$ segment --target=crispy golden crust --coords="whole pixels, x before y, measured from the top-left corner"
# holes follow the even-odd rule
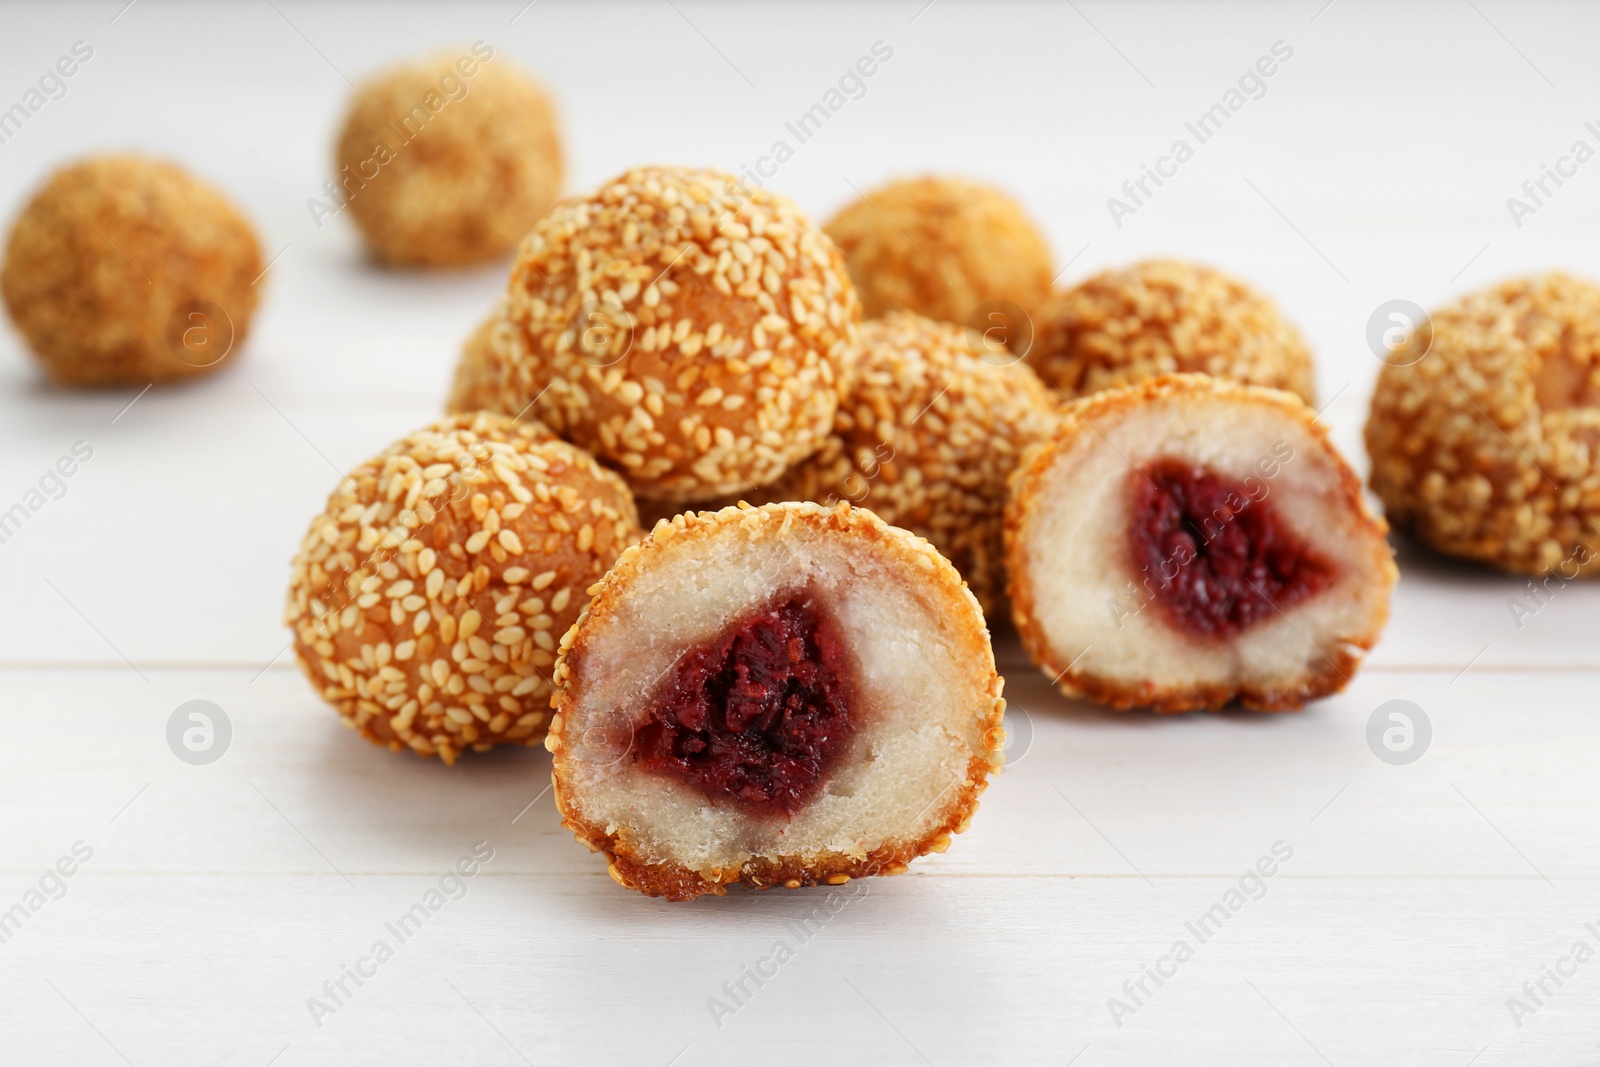
[[[1162,375],[1127,387],[1097,392],[1066,405],[1057,434],[1033,450],[1013,475],[1004,524],[1013,619],[1027,654],[1066,696],[1089,699],[1122,710],[1139,707],[1167,713],[1220,708],[1235,701],[1247,708],[1266,711],[1298,710],[1308,701],[1344,690],[1365,653],[1378,641],[1388,617],[1388,593],[1399,576],[1386,542],[1387,524],[1368,510],[1359,479],[1334,449],[1314,411],[1287,392],[1237,384],[1203,375]],[[1343,505],[1373,539],[1376,566],[1387,582],[1382,609],[1364,631],[1346,636],[1338,646],[1323,650],[1323,660],[1312,670],[1277,686],[1192,686],[1165,688],[1148,681],[1134,686],[1074,668],[1072,658],[1052,647],[1035,614],[1038,595],[1022,562],[1022,535],[1035,516],[1047,476],[1058,456],[1081,434],[1100,435],[1094,427],[1119,413],[1162,399],[1185,396],[1272,407],[1294,418],[1327,452],[1339,473],[1338,493]]]
[[[1570,578],[1600,574],[1600,394],[1600,287],[1560,274],[1511,281],[1437,311],[1420,329],[1413,350],[1427,353],[1411,365],[1386,365],[1380,373],[1364,435],[1372,463],[1371,483],[1393,524],[1440,552],[1519,573]]]
[[[407,63],[370,79],[357,89],[336,145],[337,181],[367,245],[380,260],[399,266],[451,267],[504,258],[559,196],[563,165],[557,119],[547,92],[522,70],[482,43]]]
[[[552,428],[622,472],[638,495],[669,501],[702,501],[770,482],[821,445],[833,420],[841,374],[858,337],[859,304],[837,249],[789,200],[716,171],[658,167],[634,169],[587,195],[561,201],[531,232],[513,269],[503,309],[510,328],[494,333],[492,361],[502,378],[494,409],[511,415],[529,407]]]
[[[1049,244],[1016,201],[992,186],[949,177],[922,177],[892,182],[872,191],[839,212],[824,228],[844,253],[869,319],[896,309],[909,310],[933,319],[964,325],[982,302],[1007,299],[1030,313],[1048,296],[1053,273]]]
[[[1267,298],[1248,285],[1209,268],[1177,261],[1153,260],[1102,273],[1051,298],[1037,313],[1034,342],[1026,358],[1043,379],[1072,397],[1135,383],[1161,374],[1202,373],[1244,383],[1288,390],[1313,403],[1312,355],[1300,334]]]
[[[450,417],[404,438],[353,471],[330,496],[326,511],[312,521],[294,561],[284,620],[294,632],[296,656],[310,681],[350,726],[375,743],[453,762],[464,749],[483,751],[497,743],[536,744],[543,738],[558,636],[580,612],[587,588],[640,533],[631,497],[619,478],[542,428],[483,412]]]
[[[68,166],[52,175],[22,211],[10,232],[0,282],[9,314],[53,381],[66,385],[138,385],[205,374],[234,359],[247,334],[262,286],[252,285],[263,269],[258,238],[241,211],[218,191],[173,164],[133,155],[98,155]],[[184,307],[200,300],[221,309],[226,321],[219,321],[211,307]],[[181,322],[169,338],[175,315]]]
[[[994,611],[1005,594],[1003,519],[1007,480],[1026,450],[1054,429],[1056,397],[1020,362],[990,363],[972,352],[965,329],[902,311],[863,324],[855,387],[841,404],[830,439],[816,455],[792,468],[778,482],[745,494],[750,503],[807,499],[829,505],[843,498],[873,511],[886,522],[927,538],[962,574],[987,614]]]
[[[882,522],[870,512],[841,503],[830,510],[813,503],[786,502],[755,508],[745,505],[712,512],[686,513],[658,524],[642,543],[623,552],[610,572],[592,588],[593,598],[562,640],[555,670],[554,716],[545,743],[553,755],[553,790],[564,824],[584,846],[607,856],[610,876],[625,887],[674,900],[688,900],[706,893],[721,895],[735,882],[757,889],[843,884],[852,878],[902,873],[913,858],[949,847],[951,835],[966,831],[990,776],[1003,765],[1003,681],[995,671],[988,636],[977,604],[949,563],[924,540]],[[698,872],[672,863],[649,862],[635,852],[625,827],[612,830],[587,822],[574,804],[564,733],[564,715],[577,704],[574,688],[581,685],[589,636],[626,611],[628,582],[662,553],[693,552],[712,537],[735,535],[754,537],[782,536],[800,525],[820,534],[858,538],[874,552],[898,560],[926,582],[921,591],[944,605],[940,616],[956,624],[970,648],[962,667],[984,673],[984,705],[974,710],[983,727],[984,750],[973,753],[960,786],[939,799],[943,806],[936,827],[912,840],[890,842],[861,856],[832,852],[750,861],[740,868]]]

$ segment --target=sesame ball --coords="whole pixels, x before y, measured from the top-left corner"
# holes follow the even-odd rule
[[[966,325],[984,302],[1007,301],[1030,313],[1048,296],[1054,272],[1048,243],[1016,201],[992,186],[954,178],[922,177],[897,181],[878,188],[841,210],[824,228],[844,253],[868,318],[876,318],[893,309],[905,309],[935,319]]]
[[[452,267],[505,257],[560,194],[563,165],[558,125],[550,98],[537,82],[481,41],[467,49],[442,53],[393,68],[365,82],[357,90],[336,145],[337,183],[370,250],[381,260],[397,266]]]
[[[1600,465],[1595,448],[1600,436],[1600,287],[1557,273],[1507,282],[1435,312],[1419,330],[1411,351],[1425,353],[1411,364],[1387,363],[1380,373],[1365,433],[1372,464],[1371,487],[1385,503],[1389,522],[1442,553],[1525,574],[1554,574],[1567,579],[1600,572]]]
[[[261,289],[253,284],[263,269],[258,235],[236,206],[218,191],[172,163],[133,155],[97,155],[55,171],[27,204],[11,229],[0,274],[0,288],[11,318],[52,380],[63,385],[140,385],[203,374],[215,369],[245,338]]]
[[[1312,354],[1299,333],[1267,298],[1243,282],[1204,266],[1171,260],[1153,260],[1102,273],[1054,296],[1038,313],[1028,361],[1044,380],[1072,397],[1136,383],[1163,374],[1194,373],[1290,391],[1313,404]]]
[[[492,315],[477,326],[464,344],[453,378],[446,406],[447,412],[469,412],[492,407],[498,379],[496,367],[493,361],[492,336],[500,319]]]
[[[1002,601],[1005,585],[1003,527],[1007,480],[1029,446],[1048,436],[1055,426],[1054,396],[1022,362],[993,363],[973,353],[963,329],[906,312],[895,312],[863,325],[857,384],[841,405],[830,440],[817,455],[795,467],[751,501],[810,500],[830,505],[842,499],[874,511],[884,521],[925,537],[957,567],[987,614]]]
[[[533,228],[514,266],[502,311],[511,328],[494,332],[494,359],[504,370],[495,410],[512,415],[527,409],[558,433],[621,471],[637,494],[671,502],[703,500],[769,483],[821,446],[833,422],[839,378],[857,339],[860,307],[837,248],[788,199],[716,171],[654,166],[631,171],[588,194],[564,200]]]
[[[404,438],[350,472],[311,524],[293,563],[286,612],[298,660],[314,686],[350,726],[375,743],[453,762],[463,750],[483,751],[499,743],[537,745],[548,727],[551,675],[559,640],[588,601],[587,590],[640,535],[634,504],[622,480],[541,427],[482,412],[446,418]]]

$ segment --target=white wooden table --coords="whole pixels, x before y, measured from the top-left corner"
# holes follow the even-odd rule
[[[230,371],[184,388],[68,394],[41,385],[13,333],[0,338],[0,510],[81,440],[94,455],[1,549],[0,911],[24,905],[0,947],[0,1061],[22,1064],[513,1064],[916,1063],[1580,1065],[1600,1061],[1600,959],[1572,958],[1575,942],[1600,952],[1599,587],[1566,587],[1519,628],[1507,603],[1524,584],[1405,551],[1388,635],[1346,693],[1291,716],[1112,714],[1056,697],[1007,635],[997,639],[1018,741],[969,833],[901,878],[852,884],[805,927],[827,892],[736,894],[676,907],[623,892],[556,822],[543,751],[496,752],[453,769],[372,748],[341,728],[288,660],[279,614],[289,555],[340,471],[438,413],[457,347],[500,286],[504,267],[444,276],[386,274],[364,265],[345,219],[315,228],[304,201],[319,192],[347,84],[394,57],[481,37],[540,72],[561,96],[575,189],[644,161],[748,165],[879,39],[894,56],[772,182],[820,216],[892,173],[954,170],[1003,182],[1024,197],[1052,238],[1067,279],[1160,252],[1211,261],[1261,283],[1309,335],[1335,439],[1361,468],[1360,429],[1377,364],[1362,339],[1372,309],[1399,296],[1427,306],[1514,273],[1557,266],[1600,275],[1600,162],[1587,165],[1518,228],[1504,202],[1586,132],[1597,87],[1595,9],[1486,0],[1399,8],[1370,4],[999,7],[916,0],[867,7],[745,8],[682,0],[606,9],[514,0],[479,7],[315,9],[282,1],[210,6],[104,3],[0,10],[0,108],[80,39],[94,56],[0,151],[0,209],[8,218],[51,165],[91,148],[134,146],[179,157],[238,196],[260,223],[273,265],[256,334]],[[1105,203],[1280,39],[1294,57],[1119,229]],[[168,749],[167,723],[178,705],[198,698],[224,708],[233,736],[220,761],[194,767]],[[1425,708],[1433,739],[1420,761],[1390,766],[1368,748],[1368,719],[1391,699]],[[494,853],[402,942],[390,928],[481,841]],[[1272,877],[1239,879],[1277,847]]]

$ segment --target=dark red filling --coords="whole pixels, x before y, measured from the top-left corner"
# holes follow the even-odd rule
[[[1269,483],[1253,478],[1247,482],[1225,477],[1168,457],[1132,476],[1132,502],[1128,538],[1139,581],[1176,625],[1193,636],[1228,638],[1286,607],[1318,593],[1332,582],[1333,567],[1284,526],[1268,499]]]
[[[685,655],[655,701],[635,740],[636,761],[648,770],[687,781],[713,799],[732,799],[757,812],[792,815],[811,797],[854,730],[846,653],[833,625],[812,599],[795,598],[752,616],[724,631],[718,639]]]

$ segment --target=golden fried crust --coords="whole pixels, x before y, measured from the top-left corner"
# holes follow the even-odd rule
[[[1235,702],[1247,708],[1266,711],[1299,710],[1306,702],[1342,691],[1348,684],[1364,653],[1376,644],[1388,619],[1388,594],[1398,579],[1398,571],[1386,542],[1388,524],[1368,510],[1359,479],[1335,450],[1315,412],[1288,392],[1234,383],[1204,375],[1188,374],[1153,377],[1131,386],[1094,393],[1066,405],[1058,432],[1032,450],[1013,476],[1004,522],[1013,620],[1028,656],[1067,697],[1084,698],[1119,709],[1148,708],[1166,714],[1220,708]],[[1382,607],[1364,631],[1343,637],[1339,646],[1323,650],[1323,660],[1313,671],[1297,676],[1292,684],[1273,686],[1189,686],[1173,690],[1148,682],[1130,685],[1074,668],[1071,659],[1052,647],[1035,615],[1036,591],[1022,562],[1021,533],[1035,515],[1046,478],[1057,457],[1081,434],[1098,434],[1095,424],[1154,401],[1178,396],[1268,406],[1291,416],[1335,459],[1342,505],[1372,537],[1375,566],[1386,584]]]
[[[1511,281],[1437,311],[1419,331],[1412,350],[1426,353],[1411,365],[1387,364],[1380,373],[1364,435],[1372,463],[1371,482],[1393,524],[1440,552],[1518,573],[1572,578],[1600,573],[1600,382],[1600,287],[1560,274]]]
[[[335,148],[341,191],[369,248],[380,260],[398,266],[453,267],[504,258],[559,196],[563,166],[558,123],[549,95],[529,75],[481,44],[398,66],[367,81],[356,91]]]
[[[312,521],[294,561],[285,614],[298,660],[319,693],[365,738],[398,751],[403,747],[450,762],[464,749],[483,751],[498,743],[537,744],[544,736],[557,636],[572,624],[586,599],[585,590],[640,533],[630,495],[618,477],[538,425],[515,424],[503,416],[475,413],[447,418],[403,439],[353,471],[331,495],[325,512]]]
[[[142,385],[208,373],[232,358],[246,338],[261,288],[254,284],[262,269],[259,241],[249,221],[220,192],[171,163],[130,155],[100,155],[72,164],[52,175],[21,212],[9,235],[0,281],[8,312],[52,380],[63,385]],[[216,346],[231,331],[231,344],[214,356],[178,358],[168,338],[175,315],[208,331]],[[218,321],[208,308],[191,320],[183,308],[195,300],[221,308],[227,321]]]
[[[961,572],[986,613],[994,612],[1005,593],[1003,518],[1007,479],[1027,449],[1055,428],[1056,397],[1020,362],[994,364],[972,353],[965,329],[905,312],[893,312],[863,325],[856,384],[840,407],[829,442],[814,456],[791,469],[778,482],[745,495],[751,503],[787,500],[810,500],[829,505],[843,498],[871,510],[886,522],[927,538]]]
[[[840,378],[857,339],[860,308],[838,250],[788,199],[714,171],[658,167],[633,170],[585,196],[563,200],[530,233],[511,275],[503,311],[510,328],[494,335],[492,361],[503,378],[494,409],[511,415],[529,407],[552,428],[622,472],[637,494],[665,501],[703,501],[773,481],[791,464],[817,451],[832,424]]]
[[[965,832],[978,806],[977,798],[1004,763],[1002,678],[995,672],[989,639],[979,607],[950,564],[924,540],[887,524],[868,511],[841,503],[830,509],[811,503],[785,502],[755,508],[745,504],[714,512],[684,513],[658,524],[642,543],[623,552],[610,572],[592,588],[593,598],[562,640],[555,670],[554,716],[545,743],[553,757],[553,793],[564,824],[584,846],[607,857],[610,876],[622,886],[680,902],[708,893],[722,895],[735,883],[758,889],[842,884],[853,878],[904,873],[910,861],[929,852],[946,850],[953,834]],[[576,705],[575,687],[582,685],[586,647],[590,635],[626,612],[628,582],[663,553],[693,552],[712,537],[727,536],[731,525],[750,538],[782,536],[798,524],[827,535],[860,539],[870,552],[899,560],[922,579],[921,591],[942,605],[940,616],[955,623],[967,647],[961,661],[963,669],[983,672],[984,703],[973,711],[983,725],[984,750],[973,753],[960,786],[939,799],[943,807],[937,826],[915,839],[888,843],[860,857],[834,852],[747,862],[742,868],[699,872],[671,863],[648,862],[635,852],[626,830],[588,823],[573,802],[563,725],[564,714]]]
[[[966,324],[981,302],[1007,299],[1031,314],[1049,294],[1053,271],[1049,245],[1016,201],[992,186],[954,178],[922,177],[894,182],[876,189],[839,212],[824,228],[844,253],[868,318],[876,318],[893,309],[903,309],[946,322]]]
[[[1205,266],[1157,259],[1102,273],[1051,298],[1038,312],[1028,362],[1044,380],[1071,397],[1131,384],[1162,374],[1201,373],[1239,382],[1287,390],[1313,404],[1312,354],[1299,333],[1270,300],[1246,284]]]

